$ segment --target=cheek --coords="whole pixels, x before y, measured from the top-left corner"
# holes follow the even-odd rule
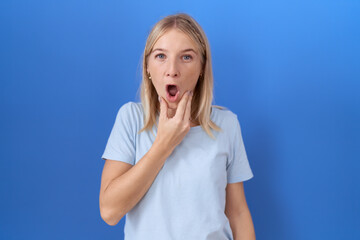
[[[148,65],[148,70],[150,73],[153,80],[154,81],[159,80],[161,78],[163,70],[161,65],[154,63]]]
[[[158,77],[156,77],[156,74],[152,74],[152,79],[151,81],[156,90],[157,93],[160,93],[162,88],[163,88],[163,84],[160,82]]]
[[[160,85],[158,81],[157,82],[153,76],[152,78],[152,83],[156,90],[158,91],[160,86],[158,85]]]
[[[189,84],[194,85],[196,85],[196,83],[198,80],[200,73],[200,69],[197,67],[193,67],[195,68],[188,69],[186,76],[186,77],[189,81]]]

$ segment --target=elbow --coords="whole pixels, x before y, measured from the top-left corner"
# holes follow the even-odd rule
[[[100,208],[100,213],[101,217],[108,225],[113,226],[117,225],[119,221],[123,218],[124,214],[115,214],[114,211],[110,211],[109,209]]]

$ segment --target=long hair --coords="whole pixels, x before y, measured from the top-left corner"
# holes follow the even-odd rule
[[[201,55],[202,73],[199,78],[195,87],[193,94],[191,109],[191,118],[197,120],[201,126],[210,137],[215,138],[211,130],[212,129],[217,131],[221,130],[210,118],[213,96],[213,78],[210,49],[209,44],[205,34],[200,25],[190,16],[183,13],[170,15],[158,21],[152,29],[147,39],[143,55],[142,68],[142,80],[140,92],[141,101],[144,109],[144,127],[139,131],[150,130],[156,123],[156,117],[159,111],[159,106],[158,95],[147,73],[148,58],[152,51],[154,46],[158,39],[171,29],[178,29],[191,38],[197,46]]]

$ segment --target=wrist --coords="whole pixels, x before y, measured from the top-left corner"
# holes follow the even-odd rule
[[[153,141],[152,149],[161,154],[161,156],[165,156],[166,158],[171,154],[174,149],[174,148],[169,146],[168,142],[165,141],[161,139],[157,138],[156,138],[154,142]]]

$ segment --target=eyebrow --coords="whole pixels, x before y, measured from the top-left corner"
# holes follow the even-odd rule
[[[159,51],[168,52],[168,50],[161,48],[155,48],[157,49],[153,49],[152,52]],[[195,53],[196,55],[197,53],[194,49],[190,48],[186,49],[185,49],[180,52],[187,52],[191,51]]]

